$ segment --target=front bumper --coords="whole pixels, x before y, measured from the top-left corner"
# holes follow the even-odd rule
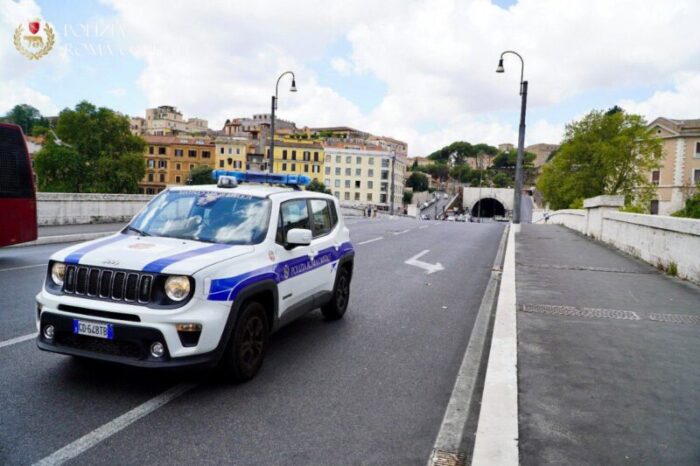
[[[114,339],[110,340],[82,335],[73,334],[73,318],[79,318],[87,321],[84,316],[71,316],[44,311],[40,317],[39,328],[43,329],[46,325],[53,325],[55,329],[54,336],[51,340],[45,338],[41,330],[37,339],[37,345],[41,350],[124,364],[132,366],[153,368],[162,367],[212,367],[217,364],[221,356],[221,352],[219,348],[209,352],[185,357],[172,358],[166,339],[158,329],[121,323],[112,323],[114,331]],[[165,347],[165,353],[158,359],[150,354],[150,345],[157,341],[163,343]]]

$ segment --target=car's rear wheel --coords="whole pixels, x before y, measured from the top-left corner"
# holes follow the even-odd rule
[[[243,305],[240,317],[231,337],[229,344],[222,361],[223,368],[228,379],[234,382],[244,382],[253,378],[261,368],[267,347],[269,335],[269,329],[264,306],[256,301],[251,301]]]
[[[349,303],[350,293],[350,284],[351,278],[350,273],[345,267],[341,267],[338,271],[338,274],[332,297],[330,302],[321,308],[323,316],[328,320],[336,320],[342,318],[346,311]]]

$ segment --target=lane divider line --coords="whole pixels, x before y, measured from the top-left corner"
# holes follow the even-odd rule
[[[34,466],[40,466],[59,465],[78,456],[89,449],[124,429],[133,423],[142,418],[194,388],[198,384],[190,383],[179,384],[171,388],[96,429],[35,463]]]
[[[476,466],[493,464],[515,466],[519,465],[518,427],[517,339],[516,302],[515,263],[515,228],[511,228],[508,238],[501,283],[497,304],[491,345],[484,384],[483,395],[471,464]]]
[[[0,342],[0,348],[6,347],[9,346],[29,340],[34,339],[37,335],[37,333],[31,333],[33,334],[29,334],[17,337],[7,340]]]
[[[0,269],[0,272],[9,271],[19,270],[32,268],[41,267],[47,267],[48,263],[49,262],[46,263],[23,266],[13,267],[2,269]]]
[[[396,236],[409,232],[411,230],[410,228],[399,232],[394,232],[393,234]]]
[[[358,243],[358,245],[362,245],[370,243],[381,240],[384,238],[382,237],[378,237],[371,239],[361,242]]]

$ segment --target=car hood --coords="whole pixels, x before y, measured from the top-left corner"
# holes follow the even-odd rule
[[[191,275],[205,267],[254,251],[254,246],[242,245],[214,244],[195,241],[160,237],[145,237],[122,234],[114,235],[63,249],[52,256],[52,260],[76,264],[147,272]]]

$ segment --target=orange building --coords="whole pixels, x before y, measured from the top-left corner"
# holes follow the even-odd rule
[[[141,194],[157,194],[169,185],[185,184],[192,169],[201,165],[207,165],[214,169],[215,159],[215,144],[210,138],[203,137],[156,136],[148,135],[142,136],[146,142],[145,154],[146,162],[146,175],[139,185]]]

